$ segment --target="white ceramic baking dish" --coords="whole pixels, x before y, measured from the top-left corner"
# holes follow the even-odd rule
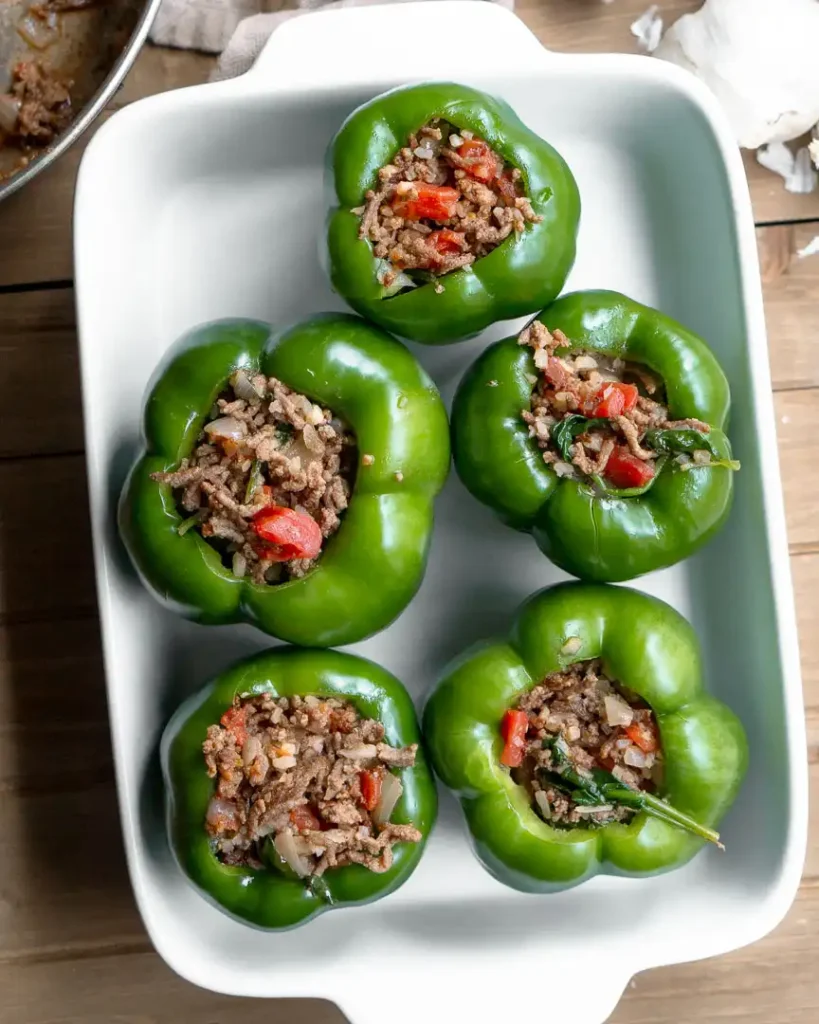
[[[693,78],[662,62],[630,56],[564,56],[547,52],[517,18],[492,4],[457,1],[319,13],[289,22],[275,33],[254,70],[240,80],[159,95],[118,112],[90,143],[79,177],[74,230],[91,507],[114,748],[126,850],[136,897],[152,941],[173,969],[202,987],[249,996],[313,996],[337,1001],[355,1024],[465,1021],[493,1024],[509,1011],[509,986],[544,980],[527,998],[541,1018],[595,1024],[608,1016],[631,975],[647,968],[724,953],[765,935],[786,913],[798,885],[806,838],[806,775],[799,667],[752,216],[740,158],[715,102]],[[565,894],[543,897],[519,895],[493,880],[472,857],[456,805],[444,795],[440,819],[419,870],[398,893],[372,906],[334,912],[293,932],[269,935],[233,922],[198,896],[174,865],[165,841],[156,765],[157,738],[176,703],[236,657],[266,645],[266,638],[246,627],[202,628],[181,621],[152,602],[128,568],[113,526],[115,498],[136,447],[141,398],[153,366],[178,334],[195,323],[222,316],[250,316],[283,323],[342,304],[331,294],[318,259],[324,148],[344,117],[361,102],[396,84],[429,78],[461,80],[505,97],[532,128],[558,146],[576,173],[584,204],[578,256],[568,287],[610,287],[661,308],[709,339],[731,379],[735,402],[731,434],[742,465],[731,522],[702,555],[637,585],[668,600],[693,620],[705,648],[710,687],[740,714],[751,741],[748,780],[723,829],[728,852],[704,851],[685,869],[646,881],[599,877]],[[562,578],[526,537],[507,530],[468,496],[453,475],[439,503],[429,572],[417,599],[393,627],[355,649],[394,671],[419,699],[450,656],[477,638],[504,629],[516,604],[535,589]],[[512,327],[498,325],[484,337],[458,346],[416,350],[448,399],[465,366],[486,343]]]

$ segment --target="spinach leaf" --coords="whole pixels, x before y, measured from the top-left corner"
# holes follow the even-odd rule
[[[646,813],[676,827],[714,843],[722,849],[718,833],[700,823],[657,796],[647,791],[630,788],[609,772],[601,768],[594,768],[589,771],[578,769],[570,757],[562,737],[551,736],[544,739],[543,747],[551,752],[552,769],[539,769],[539,773],[544,782],[568,795],[575,804],[586,806],[596,806],[611,804]]]
[[[597,418],[590,419],[579,414],[571,414],[551,427],[551,437],[560,452],[563,459],[567,462],[571,462],[571,447],[576,437],[596,427],[605,427],[609,425],[609,420]]]
[[[685,429],[650,429],[646,431],[643,441],[644,445],[660,453],[667,454],[689,454],[696,450],[706,450],[712,455],[718,455],[717,451],[707,434],[695,429],[683,428]]]
[[[275,437],[280,447],[282,447],[288,443],[293,437],[294,429],[292,425],[287,423],[281,423],[276,425],[275,430]]]

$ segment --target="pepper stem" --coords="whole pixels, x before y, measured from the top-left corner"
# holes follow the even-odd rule
[[[624,786],[617,788],[608,785],[604,790],[608,801],[643,810],[649,815],[665,821],[714,844],[721,850],[726,849],[720,841],[719,833],[703,825],[653,794],[637,791]]]
[[[544,773],[552,784],[566,793],[579,804],[590,805],[612,803],[641,811],[715,844],[719,849],[725,850],[717,832],[703,825],[653,794],[626,786],[610,772],[596,767],[590,771],[580,770],[572,763],[563,739],[557,737],[547,737],[543,742],[543,748],[551,750],[553,769]]]

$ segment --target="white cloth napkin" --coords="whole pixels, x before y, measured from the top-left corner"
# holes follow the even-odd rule
[[[306,11],[393,2],[407,2],[404,0],[298,0],[296,9],[291,9],[288,0],[164,0],[151,29],[150,38],[155,44],[222,54],[212,78],[218,80],[238,76],[250,68],[270,35],[279,24]],[[515,0],[487,0],[513,10]]]

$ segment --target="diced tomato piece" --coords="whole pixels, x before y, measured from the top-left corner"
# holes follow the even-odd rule
[[[469,139],[463,141],[457,150],[458,155],[468,164],[463,168],[469,176],[484,183],[493,182],[498,176],[501,169],[498,159],[486,142],[478,139]]]
[[[528,722],[528,715],[522,711],[510,709],[506,711],[501,724],[501,734],[504,740],[504,746],[501,756],[501,763],[508,767],[517,767],[523,762]]]
[[[382,788],[382,778],[379,772],[364,770],[359,775],[359,780],[362,797],[362,802],[366,810],[373,811],[380,801]]]
[[[233,737],[237,746],[242,747],[247,740],[246,721],[247,708],[232,706],[221,716],[220,723]]]
[[[658,748],[658,742],[655,730],[648,724],[644,722],[634,722],[625,729],[626,734],[631,742],[637,746],[645,753],[654,753]]]
[[[308,805],[301,805],[292,809],[289,816],[292,824],[298,831],[317,831],[321,829],[322,822],[314,812]]]
[[[321,550],[322,540],[321,530],[318,524],[309,514],[282,506],[272,505],[260,509],[252,518],[252,527],[257,536],[267,545],[259,554],[274,561],[288,561],[292,559],[308,559],[316,557]]]
[[[392,204],[395,215],[411,221],[425,219],[441,222],[451,219],[454,215],[456,205],[460,197],[459,192],[455,189],[443,186],[438,186],[422,182],[414,182],[402,191],[408,196],[415,194],[416,198],[403,198],[400,191]]]
[[[428,236],[428,240],[439,254],[452,254],[462,252],[464,247],[465,237],[463,233],[457,232],[445,228],[433,232]]]
[[[654,476],[654,467],[652,463],[641,460],[634,456],[626,447],[621,445],[615,448],[608,459],[604,472],[605,477],[617,488],[624,489],[638,488],[646,485]]]
[[[635,385],[614,381],[616,382],[606,382],[596,393],[592,403],[591,416],[605,418],[614,418],[633,409],[636,404],[639,393]]]

